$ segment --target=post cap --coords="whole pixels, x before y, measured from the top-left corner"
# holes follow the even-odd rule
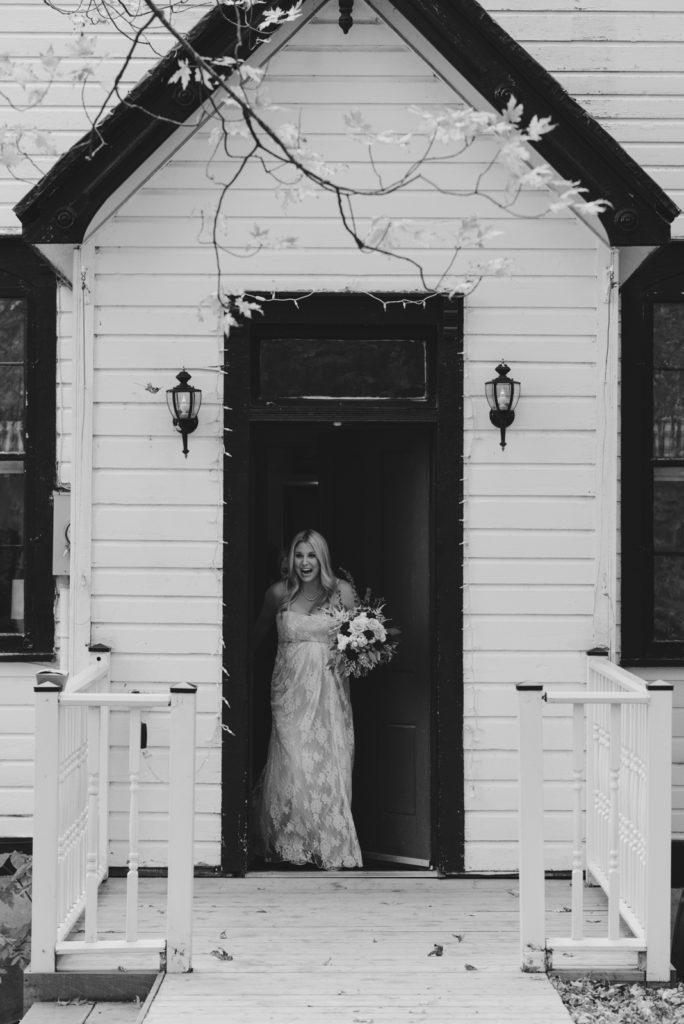
[[[187,683],[178,683],[171,686],[170,691],[172,693],[178,693],[195,694],[197,691],[197,686],[193,684]]]
[[[39,670],[36,674],[36,684],[34,687],[34,692],[60,692],[64,687],[68,678],[68,673],[57,670]]]
[[[541,691],[545,688],[543,684],[535,683],[517,683],[516,686],[516,690],[521,691]]]

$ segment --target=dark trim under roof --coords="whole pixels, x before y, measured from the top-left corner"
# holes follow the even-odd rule
[[[511,95],[524,104],[525,115],[550,116],[557,127],[536,145],[543,159],[565,178],[580,181],[588,189],[587,198],[605,198],[613,205],[600,216],[612,246],[659,245],[670,240],[670,224],[680,212],[675,203],[625,151],[565,90],[560,84],[484,11],[476,0],[393,0],[394,6],[493,107],[502,109]],[[91,219],[105,201],[207,98],[206,89],[172,90],[167,83],[184,51],[178,45],[157,64],[100,125],[77,142],[14,208],[30,242],[80,242]],[[209,12],[186,38],[204,56],[236,55],[237,37],[231,22],[235,10],[218,5]],[[245,58],[261,46],[263,34],[243,31],[238,56]],[[279,2],[271,0],[258,6],[259,15]],[[363,32],[360,25],[351,30]]]

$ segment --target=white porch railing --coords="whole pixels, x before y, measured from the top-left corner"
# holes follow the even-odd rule
[[[601,657],[589,657],[587,664],[587,689],[579,691],[546,691],[541,685],[519,684],[520,758],[520,910],[522,967],[530,972],[550,968],[554,951],[634,952],[650,983],[670,980],[670,884],[672,753],[672,685],[645,682]],[[544,901],[543,704],[566,704],[572,706],[572,770],[573,812],[571,933],[570,938],[546,935]],[[594,938],[585,936],[583,893],[585,878],[601,886],[608,899],[607,936]],[[607,969],[602,955],[602,972]]]
[[[36,728],[31,972],[54,973],[59,954],[143,953],[159,952],[169,973],[191,970],[191,913],[193,882],[193,845],[195,750],[195,687],[186,683],[171,687],[169,694],[115,693],[110,692],[109,650],[94,648],[91,665],[71,679],[61,672],[39,672],[35,689]],[[170,707],[169,834],[166,934],[141,938],[138,929],[139,817],[139,781],[141,761],[141,709]],[[109,712],[111,708],[128,713],[129,847],[125,918],[119,940],[98,938],[97,903],[99,885],[108,873]],[[80,916],[84,915],[84,940],[68,939]]]

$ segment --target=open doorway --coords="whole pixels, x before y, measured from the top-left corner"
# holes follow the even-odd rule
[[[335,568],[341,567],[387,602],[387,611],[403,631],[399,651],[392,664],[352,684],[356,740],[353,813],[365,855],[386,864],[432,864],[444,875],[463,871],[464,835],[463,797],[462,574],[462,302],[435,298],[426,303],[403,295],[378,297],[342,293],[313,295],[302,302],[274,295],[267,316],[233,328],[226,342],[224,424],[228,444],[224,478],[224,685],[222,767],[222,871],[242,875],[250,866],[249,808],[251,788],[264,762],[270,729],[269,688],[273,650],[253,659],[249,637],[264,591],[279,574],[279,551],[299,529],[318,528],[330,543]]]
[[[431,470],[432,430],[429,424],[315,423],[258,425],[254,435],[254,589],[257,599],[279,575],[281,553],[297,531],[313,527],[329,540],[335,570],[351,574],[362,596],[367,585],[387,602],[387,611],[403,634],[394,662],[351,684],[356,741],[353,787],[353,814],[365,862],[385,862],[427,866],[431,860],[430,728],[432,692],[432,671],[430,646],[432,558]],[[270,726],[269,687],[273,649],[261,651],[255,663],[252,696],[251,778],[256,778],[264,762]]]

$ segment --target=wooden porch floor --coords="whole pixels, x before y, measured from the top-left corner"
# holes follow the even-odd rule
[[[196,1015],[200,1024],[404,1024],[458,1022],[568,1024],[570,1018],[546,976],[521,973],[519,963],[517,881],[493,878],[441,879],[431,872],[291,872],[256,872],[243,879],[196,879],[192,974],[166,975],[146,1017],[146,1024],[188,1024]],[[141,879],[141,934],[157,931],[163,922],[166,881],[162,879]],[[124,879],[110,879],[101,889],[100,934],[119,934],[122,924]],[[561,880],[547,882],[548,934],[569,934],[569,883]],[[587,933],[605,933],[605,901],[599,889],[586,890]],[[70,956],[61,968],[105,967]],[[114,966],[124,969],[144,965],[121,956]]]

